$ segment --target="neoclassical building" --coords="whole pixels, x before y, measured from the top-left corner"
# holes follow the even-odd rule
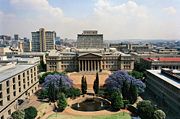
[[[59,51],[53,50],[46,56],[47,70],[48,71],[67,71],[74,72],[72,71],[81,72],[85,72],[100,71],[104,70],[115,71],[121,69],[119,70],[124,70],[131,71],[134,67],[134,58],[131,57],[131,55],[116,51],[116,49],[73,49],[75,50],[70,49],[66,49],[63,51]]]
[[[60,51],[55,50],[51,50],[50,53],[46,56],[47,70],[48,71],[63,71],[74,72],[72,71],[81,72],[94,72],[106,70],[112,71],[121,70],[125,70],[129,71],[133,69],[134,67],[134,58],[132,58],[130,54],[125,54],[116,50],[116,48],[107,48],[103,47],[105,46],[103,42],[103,34],[98,34],[98,32],[93,30],[87,30],[82,33],[83,34],[78,34],[77,37],[77,48],[66,48]]]

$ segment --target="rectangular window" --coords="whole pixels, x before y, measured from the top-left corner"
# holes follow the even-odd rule
[[[13,86],[13,90],[17,89],[16,88],[15,83]]]
[[[25,77],[25,73],[23,73],[23,77]]]
[[[15,83],[15,76],[13,79],[13,83]]]
[[[18,80],[20,80],[20,75],[18,75]]]
[[[8,88],[9,84],[9,81],[10,80],[6,81],[6,85]]]
[[[11,110],[12,109],[8,110],[8,114],[11,115]]]
[[[9,88],[7,88],[7,94],[11,93],[10,92]]]
[[[21,88],[19,88],[19,92],[21,92]]]
[[[24,84],[23,86],[24,90],[26,87]]]
[[[16,96],[16,91],[15,92],[14,90],[13,95]]]
[[[2,98],[2,92],[0,92],[0,98]]]
[[[25,83],[25,79],[23,79],[23,83]]]
[[[18,82],[19,86],[21,86],[21,82]]]
[[[0,100],[0,106],[3,106],[3,100]]]
[[[10,101],[10,95],[7,96],[7,101]]]

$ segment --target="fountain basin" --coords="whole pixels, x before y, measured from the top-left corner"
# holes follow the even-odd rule
[[[72,104],[71,108],[75,110],[82,111],[95,111],[106,110],[110,107],[110,103],[108,101],[101,98],[88,98],[84,100],[83,101],[78,103]]]

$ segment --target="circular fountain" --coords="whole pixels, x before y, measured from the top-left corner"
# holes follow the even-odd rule
[[[103,99],[99,98],[88,98],[84,100],[83,101],[78,103],[72,104],[71,108],[75,110],[82,111],[96,111],[105,110],[109,108],[110,107],[110,103],[107,101]]]

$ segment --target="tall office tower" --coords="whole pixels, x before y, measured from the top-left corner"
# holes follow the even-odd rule
[[[32,43],[30,39],[24,38],[24,50],[23,48],[24,52],[31,52],[32,48],[32,44],[30,43]]]
[[[18,41],[20,39],[18,34],[14,34],[14,40]]]
[[[40,28],[39,31],[33,32],[32,33],[32,51],[37,52],[44,52],[50,50],[55,49],[55,44],[56,32],[54,31],[45,31],[45,30],[44,28]]]
[[[78,34],[77,39],[77,48],[83,49],[86,48],[84,49],[89,48],[98,48],[100,49],[104,47],[103,40],[103,34],[98,34],[98,32],[94,30],[86,30],[85,32],[84,30],[82,34]]]

